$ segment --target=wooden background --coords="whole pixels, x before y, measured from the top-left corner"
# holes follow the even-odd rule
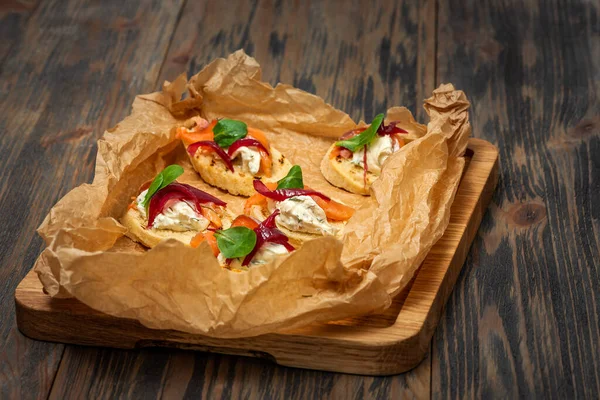
[[[0,398],[283,398],[513,398],[517,397],[596,398],[600,395],[600,55],[600,4],[596,1],[439,0],[409,1],[216,1],[149,1],[0,0],[0,369]],[[14,317],[13,290],[32,265],[44,243],[34,232],[51,206],[73,187],[92,180],[97,138],[126,115],[135,94],[156,90],[164,79],[174,79],[180,72],[194,73],[211,60],[240,48],[257,58],[269,83],[285,82],[317,94],[354,117],[368,119],[392,105],[406,105],[423,120],[422,101],[441,82],[451,82],[466,92],[473,105],[471,115],[474,135],[494,142],[500,149],[501,181],[433,340],[429,356],[414,370],[402,375],[375,378],[284,368],[256,359],[161,349],[128,351],[60,345],[29,340],[18,332]]]

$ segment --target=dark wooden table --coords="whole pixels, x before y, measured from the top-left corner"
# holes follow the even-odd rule
[[[259,398],[492,397],[597,398],[600,394],[600,39],[600,4],[596,1],[312,1],[74,1],[2,0],[0,8],[0,398],[154,398]],[[501,176],[498,188],[435,334],[428,357],[416,369],[397,377],[365,377],[285,368],[255,359],[162,349],[129,351],[61,345],[30,340],[18,332],[14,317],[13,291],[44,246],[34,231],[52,205],[73,187],[92,180],[97,138],[127,114],[134,95],[155,90],[184,71],[191,75],[211,60],[240,48],[257,58],[263,67],[263,77],[273,84],[282,81],[319,95],[356,118],[368,119],[392,105],[406,105],[423,120],[422,100],[441,82],[451,82],[466,92],[472,103],[473,134],[499,146]]]

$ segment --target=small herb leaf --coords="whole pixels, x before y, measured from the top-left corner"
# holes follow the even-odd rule
[[[222,148],[226,148],[232,145],[236,141],[243,138],[247,135],[247,126],[244,122],[236,120],[226,119],[221,119],[216,124],[213,129],[214,137],[214,141]]]
[[[255,247],[257,240],[256,233],[251,229],[241,226],[237,226],[229,229],[217,231],[214,233],[217,241],[217,246],[225,258],[237,258],[244,257],[250,253]]]
[[[302,189],[304,188],[302,172],[300,165],[294,165],[289,171],[285,177],[278,181],[277,189]]]
[[[174,164],[167,167],[156,176],[149,187],[143,202],[143,206],[147,208],[151,199],[154,194],[174,181],[184,172],[183,168],[178,165]]]
[[[344,147],[353,152],[357,151],[364,146],[369,144],[376,138],[378,129],[382,123],[384,119],[384,114],[378,114],[374,119],[369,127],[358,135],[346,140],[336,142],[336,146]]]

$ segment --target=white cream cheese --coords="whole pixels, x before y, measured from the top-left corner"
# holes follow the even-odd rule
[[[152,228],[165,230],[166,229],[176,231],[187,231],[191,230],[198,231],[203,231],[208,227],[209,221],[201,215],[197,214],[195,210],[190,205],[183,201],[181,201],[174,204],[155,217]],[[148,190],[144,190],[136,199],[137,209],[145,220],[147,217],[145,208],[142,204]]]
[[[383,136],[379,136],[370,144],[366,146],[367,150],[367,163],[368,171],[376,174],[380,174],[382,165],[390,155],[399,150],[399,147],[396,141],[392,139],[390,135]],[[353,153],[353,156],[351,162],[364,168],[364,152],[365,146],[363,148]]]
[[[280,255],[288,254],[287,249],[282,245],[274,243],[265,243],[256,253],[250,263],[249,266],[265,264],[273,260]],[[229,266],[232,268],[238,269],[245,268],[242,265],[244,258],[238,258],[232,260]],[[220,252],[217,258],[223,266],[226,262],[226,258]]]
[[[255,175],[258,173],[260,166],[260,152],[256,150],[252,149],[248,147],[240,147],[232,154],[231,158],[232,160],[236,158],[241,155],[242,168],[248,171],[253,175]]]
[[[280,214],[276,218],[276,222],[287,229],[294,231],[326,235],[335,235],[338,230],[328,223],[326,215],[323,209],[309,196],[295,196],[276,203],[276,208],[280,210]]]

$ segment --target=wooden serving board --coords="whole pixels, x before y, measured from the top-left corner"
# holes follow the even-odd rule
[[[413,280],[384,313],[305,327],[297,330],[239,339],[219,339],[169,330],[154,330],[145,327],[135,320],[113,317],[94,310],[74,299],[52,299],[44,293],[36,274],[31,270],[17,288],[15,294],[17,324],[22,333],[34,339],[75,344],[129,349],[152,346],[171,347],[266,358],[282,365],[322,370],[371,375],[388,375],[403,372],[414,367],[424,358],[441,313],[461,269],[497,182],[497,150],[491,143],[478,139],[470,139],[467,154],[467,164],[451,210],[450,223],[444,235],[432,248]]]

